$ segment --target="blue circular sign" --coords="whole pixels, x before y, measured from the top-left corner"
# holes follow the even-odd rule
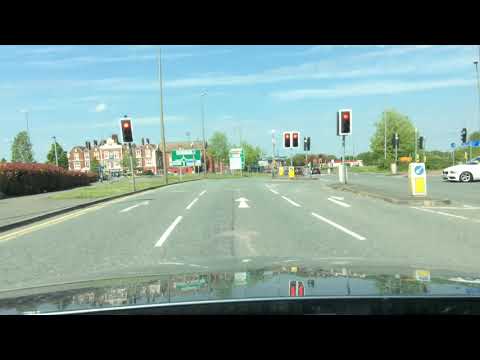
[[[414,170],[417,176],[418,175],[422,175],[424,171],[424,167],[421,165],[417,165]]]
[[[455,148],[456,146],[456,144],[454,143],[452,143],[450,144],[451,148]]]

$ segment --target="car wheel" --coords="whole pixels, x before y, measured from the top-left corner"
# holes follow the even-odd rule
[[[462,172],[459,178],[461,182],[468,182],[472,181],[473,178],[471,173],[467,172],[463,172],[463,174]]]

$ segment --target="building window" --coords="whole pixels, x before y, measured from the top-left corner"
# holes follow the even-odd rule
[[[119,152],[117,151],[114,152],[114,157],[115,159],[119,159],[120,155],[119,157]]]
[[[136,157],[141,157],[141,150],[137,149],[139,150],[136,150]]]
[[[76,169],[76,170],[81,168],[80,165],[80,161],[75,161],[74,164],[74,169]]]
[[[74,158],[77,162],[79,159],[79,154],[77,153],[74,154]]]
[[[150,150],[146,150],[145,155],[148,159],[149,158],[151,157],[151,153]]]
[[[85,167],[88,168],[90,168],[90,162],[87,160],[85,163]]]
[[[109,152],[108,151],[104,151],[104,159],[109,159]]]

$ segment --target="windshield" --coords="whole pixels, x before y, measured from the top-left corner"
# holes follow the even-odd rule
[[[478,234],[480,219],[480,168],[463,166],[477,164],[480,157],[480,46],[432,45],[201,46],[197,45],[132,45],[118,46],[37,45],[0,47],[0,94],[4,121],[0,150],[0,297],[20,291],[23,296],[44,291],[53,295],[68,285],[69,291],[81,285],[93,294],[115,288],[113,298],[140,299],[148,288],[166,301],[203,300],[196,295],[204,290],[208,299],[290,296],[347,296],[355,292],[370,296],[382,294],[429,295],[443,293],[434,281],[461,280],[456,283],[475,285],[480,273]],[[131,285],[101,285],[106,281],[148,277],[160,277],[131,291]]]

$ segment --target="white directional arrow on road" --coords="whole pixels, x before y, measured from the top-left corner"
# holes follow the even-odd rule
[[[249,205],[247,203],[248,199],[242,197],[234,201],[239,202],[239,204],[238,208],[249,208]]]
[[[140,203],[126,208],[120,211],[121,213],[130,211],[131,210],[135,208],[140,206],[144,206],[149,204],[149,201],[144,201]]]

